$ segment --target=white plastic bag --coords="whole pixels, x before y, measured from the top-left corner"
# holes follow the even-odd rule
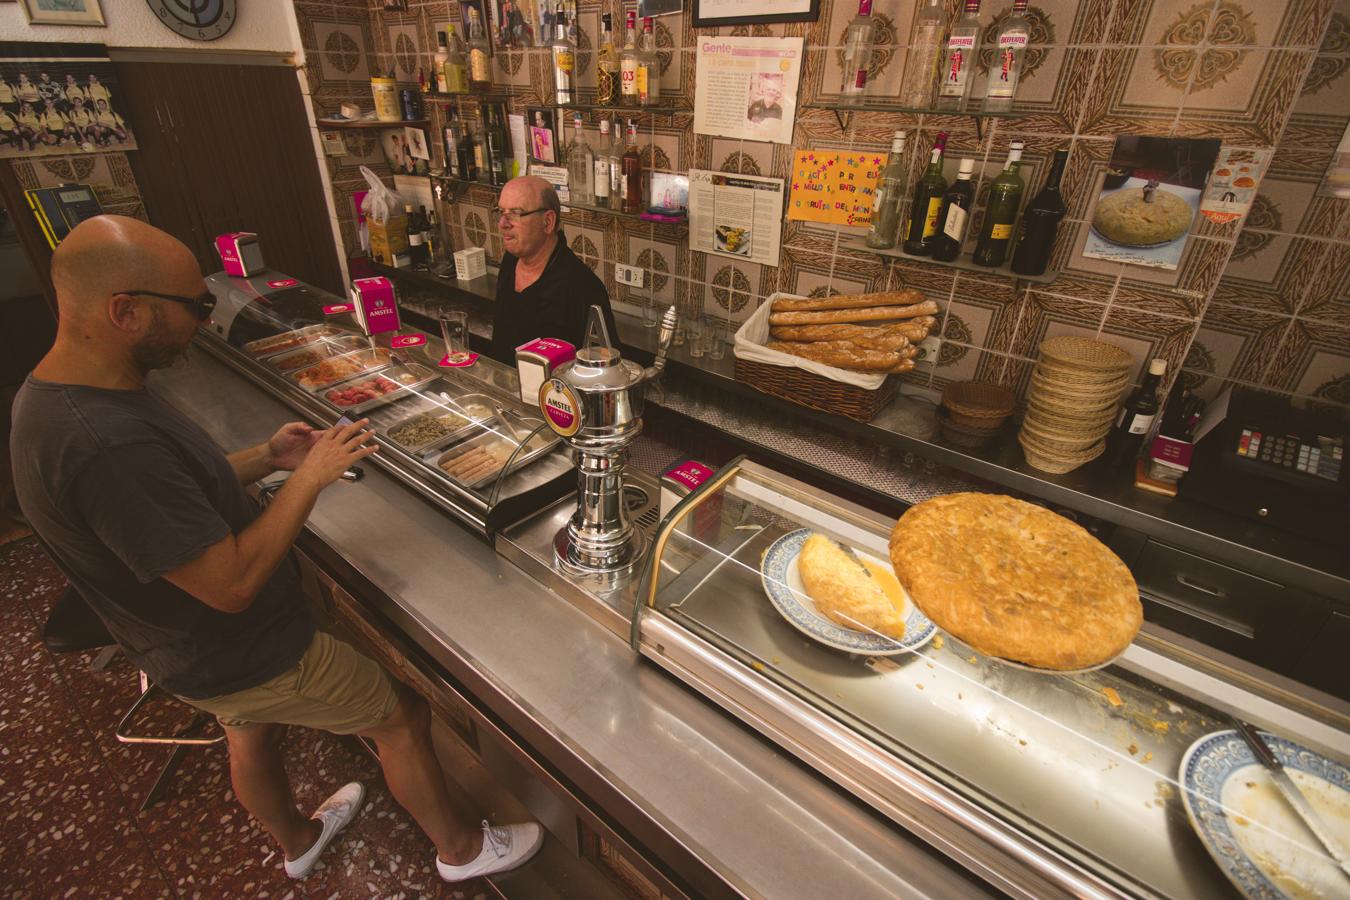
[[[396,214],[404,209],[404,203],[399,194],[385,185],[375,173],[365,166],[361,166],[360,171],[367,181],[369,189],[362,202],[362,213],[368,219],[384,225],[389,219],[392,212]]]

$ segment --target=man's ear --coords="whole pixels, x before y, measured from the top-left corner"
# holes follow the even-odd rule
[[[145,305],[139,302],[137,298],[130,294],[114,294],[108,301],[107,310],[110,322],[116,327],[122,330],[135,333],[143,330],[147,313]]]

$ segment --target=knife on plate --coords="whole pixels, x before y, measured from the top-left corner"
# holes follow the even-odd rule
[[[1273,752],[1252,725],[1234,717],[1233,722],[1237,731],[1252,751],[1256,759],[1267,771],[1272,781],[1285,799],[1346,875],[1350,877],[1350,856],[1286,771]]]

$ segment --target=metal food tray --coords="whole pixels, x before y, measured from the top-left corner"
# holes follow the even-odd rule
[[[323,324],[316,324],[252,341],[243,345],[243,350],[256,358],[261,359],[300,349],[310,343],[329,337],[337,337],[348,333],[331,325]],[[297,340],[299,342],[278,347],[268,346],[276,342],[283,342],[289,340]]]
[[[325,359],[321,363],[291,372],[285,374],[300,387],[312,393],[323,391],[340,382],[375,373],[391,364],[390,353],[387,349],[366,349],[347,353]],[[340,359],[352,362],[361,367],[360,371],[346,373],[341,376],[320,384],[308,385],[301,382],[299,376],[320,364]]]
[[[481,424],[487,432],[465,440],[442,452],[434,462],[439,474],[469,489],[477,489],[493,482],[503,474],[510,474],[523,468],[553,449],[561,442],[561,438],[549,428],[532,438],[529,448],[519,456],[505,473],[498,469],[469,482],[461,481],[443,470],[440,465],[449,457],[456,456],[486,444],[499,443],[514,449],[518,444],[502,426],[498,417]],[[543,423],[541,419],[524,417],[507,412],[519,433],[527,434]]]
[[[271,357],[266,361],[269,365],[284,373],[289,373],[309,368],[317,363],[287,366],[287,361],[303,354],[318,354],[320,362],[364,348],[369,346],[362,338],[350,335],[344,335],[330,340],[317,340]]]
[[[368,411],[405,397],[409,393],[418,390],[434,382],[439,378],[439,374],[417,364],[392,365],[376,372],[365,372],[334,383],[322,389],[324,393],[324,398],[330,405],[348,415],[361,415]],[[340,405],[328,398],[327,393],[373,378],[383,378],[399,385],[397,389],[367,401],[347,406]],[[397,375],[400,371],[415,375],[415,379],[405,383],[398,380]]]
[[[467,394],[451,400],[439,400],[434,397],[422,395],[412,411],[387,424],[378,424],[379,431],[397,446],[416,456],[461,440],[483,426],[492,416],[492,401],[483,394]],[[390,436],[390,432],[406,421],[422,415],[434,416],[439,413],[452,413],[463,416],[468,420],[464,426],[416,445],[403,444]],[[488,418],[475,418],[462,408],[474,403],[481,403],[489,413]],[[415,404],[400,404],[400,411],[405,412]]]

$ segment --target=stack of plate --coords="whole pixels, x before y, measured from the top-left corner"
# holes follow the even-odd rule
[[[1117,401],[1128,382],[1132,358],[1126,350],[1111,343],[1074,336],[1058,336],[1042,341],[1028,396],[1028,408],[1019,436],[1028,463],[1035,468],[1056,474],[1069,472],[1101,455],[1116,412]]]

